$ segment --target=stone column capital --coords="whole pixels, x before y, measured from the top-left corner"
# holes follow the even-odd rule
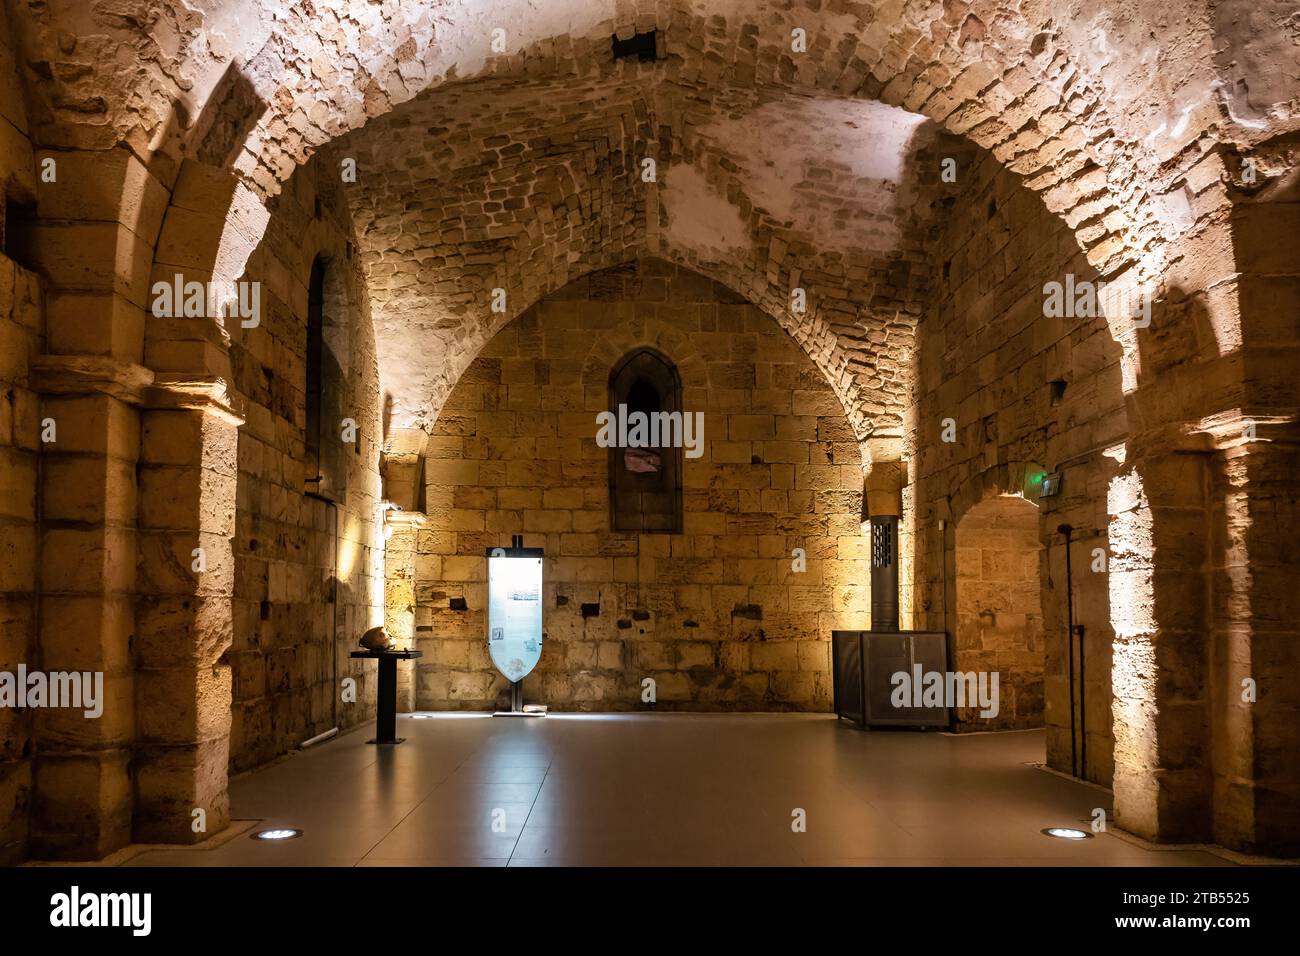
[[[864,480],[863,519],[875,516],[898,516],[902,514],[901,492],[906,480],[906,473],[903,461],[873,459]]]
[[[424,525],[428,519],[422,512],[394,510],[387,510],[384,516],[384,523],[385,527],[397,530],[414,530]]]
[[[215,416],[236,427],[241,426],[245,420],[245,402],[241,397],[232,392],[228,382],[218,377],[186,375],[178,373],[163,373],[155,376],[151,386],[144,392],[144,403],[147,408],[162,410],[185,410],[198,411]]]
[[[39,393],[63,395],[80,394],[104,394],[130,404],[141,404],[145,393],[154,382],[154,372],[140,365],[112,356],[82,355],[40,355],[33,361],[30,369],[32,388]]]

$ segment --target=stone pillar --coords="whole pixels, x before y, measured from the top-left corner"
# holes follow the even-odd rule
[[[146,392],[141,428],[138,615],[136,659],[138,728],[134,838],[142,842],[198,842],[225,827],[229,821],[228,760],[231,713],[231,671],[224,657],[233,639],[234,557],[238,427],[244,420],[227,388],[230,381],[228,322],[240,322],[207,309],[201,315],[149,314],[145,340],[145,361],[155,373],[155,385]],[[267,210],[230,172],[187,159],[183,164],[161,227],[150,283],[209,283],[221,293],[231,294],[267,224]]]
[[[137,726],[134,837],[139,842],[198,842],[229,823],[227,780],[231,710],[231,670],[224,657],[232,641],[234,574],[233,546],[239,416],[220,393],[193,393],[162,387],[152,389],[141,427],[139,546],[140,552],[137,608],[136,683]]]
[[[138,402],[153,376],[141,365],[149,264],[166,197],[166,190],[127,149],[43,152],[36,159],[55,161],[58,176],[38,188],[37,220],[26,228],[27,255],[46,281],[46,352],[33,364],[33,385],[43,396],[41,417],[53,421],[56,438],[41,445],[41,622],[38,637],[39,667],[46,671],[95,671],[104,673],[103,715],[88,720],[77,710],[43,710],[36,716],[32,857],[94,860],[129,841],[133,796],[130,766],[135,722],[131,643],[135,627],[132,596],[136,579],[136,465],[139,435]]]
[[[1300,508],[1295,479],[1300,472],[1300,445],[1291,422],[1235,417],[1219,421],[1220,454],[1212,488],[1212,510],[1215,539],[1213,664],[1215,709],[1213,841],[1238,849],[1282,855],[1300,854],[1300,693],[1295,676],[1300,672],[1300,595],[1296,575],[1300,562],[1300,546],[1295,539]]]
[[[41,499],[41,600],[38,660],[28,665],[43,670],[103,673],[102,714],[89,719],[82,709],[43,709],[35,712],[36,762],[32,854],[45,859],[97,859],[129,842],[133,794],[129,772],[135,720],[131,648],[136,551],[136,500],[135,471],[138,448],[138,414],[134,405],[149,373],[127,362],[46,355],[37,360],[34,379],[43,394],[41,418],[53,427],[55,440],[42,446]]]
[[[1300,616],[1300,543],[1300,380],[1295,373],[1300,356],[1300,262],[1295,255],[1293,238],[1300,225],[1300,182],[1282,172],[1291,166],[1290,147],[1283,141],[1256,159],[1269,174],[1252,182],[1239,182],[1231,222],[1235,274],[1220,286],[1240,321],[1242,345],[1233,365],[1239,384],[1224,411],[1200,422],[1218,452],[1212,495],[1215,534],[1214,573],[1215,766],[1213,840],[1233,848],[1287,856],[1300,855]]]
[[[1209,831],[1210,789],[1210,725],[1208,677],[1206,455],[1169,452],[1130,462],[1111,482],[1108,496],[1111,556],[1108,575],[1114,642],[1112,673],[1115,759],[1114,784],[1116,823],[1146,838],[1168,841],[1201,841]]]
[[[1280,854],[1300,852],[1300,762],[1297,758],[1297,694],[1292,685],[1297,664],[1295,509],[1300,384],[1294,372],[1300,353],[1295,316],[1300,305],[1300,270],[1286,241],[1300,222],[1300,195],[1286,176],[1245,188],[1213,155],[1206,168],[1217,179],[1222,216],[1187,234],[1164,276],[1148,330],[1111,325],[1124,350],[1123,376],[1129,400],[1129,463],[1111,485],[1111,605],[1114,630],[1115,805],[1120,826],[1159,841],[1215,841],[1235,849]],[[1245,680],[1252,680],[1256,700],[1243,699]]]
[[[384,590],[384,628],[396,645],[404,649],[415,649],[415,630],[416,548],[419,529],[425,522],[425,516],[421,513],[389,510],[385,515]],[[398,666],[398,712],[415,711],[416,661],[399,661]]]

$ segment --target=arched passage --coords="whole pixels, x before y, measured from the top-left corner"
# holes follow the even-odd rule
[[[995,716],[981,717],[978,707],[957,708],[953,716],[957,731],[1026,729],[1043,726],[1046,635],[1041,596],[1043,549],[1039,539],[1039,510],[1021,495],[1005,494],[988,497],[965,513],[957,523],[955,535],[955,613],[952,670],[998,675],[998,709]]]

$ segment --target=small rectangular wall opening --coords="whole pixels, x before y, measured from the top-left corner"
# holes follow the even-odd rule
[[[636,33],[628,40],[621,40],[616,36],[612,36],[613,59],[617,60],[635,57],[641,62],[654,62],[656,58],[656,46],[657,30],[652,30],[644,33]]]

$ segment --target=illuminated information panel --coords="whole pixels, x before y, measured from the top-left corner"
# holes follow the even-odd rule
[[[543,639],[542,618],[543,562],[541,548],[488,548],[488,644],[491,660],[500,673],[512,682],[518,682],[533,670],[540,658]]]

